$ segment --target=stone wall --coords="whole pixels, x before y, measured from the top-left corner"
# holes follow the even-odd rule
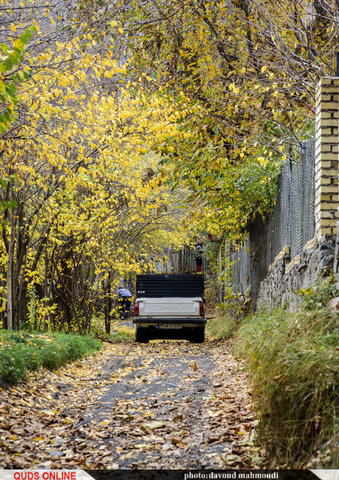
[[[270,307],[283,306],[293,309],[301,301],[301,297],[297,292],[301,289],[307,289],[316,283],[320,276],[325,274],[333,268],[333,264],[335,244],[335,235],[331,238],[323,239],[314,239],[307,243],[302,252],[291,261],[288,247],[284,249],[271,266],[266,277],[261,283],[257,301],[257,307],[266,306]]]

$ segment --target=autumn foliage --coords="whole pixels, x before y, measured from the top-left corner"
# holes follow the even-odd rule
[[[182,226],[183,212],[179,207],[185,200],[163,188],[158,172],[158,159],[151,149],[153,138],[175,133],[177,126],[171,119],[174,110],[155,96],[132,96],[122,84],[118,96],[106,91],[103,84],[105,79],[124,74],[127,70],[113,59],[110,44],[100,51],[95,50],[95,43],[90,34],[60,42],[56,30],[46,47],[27,49],[22,68],[29,76],[15,98],[16,110],[15,121],[7,122],[1,140],[2,163],[0,174],[5,180],[1,191],[2,211],[2,242],[0,246],[2,257],[2,308],[8,328],[17,328],[29,321],[34,328],[54,328],[84,333],[89,330],[94,310],[105,317],[107,331],[114,311],[114,300],[118,283],[125,277],[152,267],[155,261],[164,259],[164,246],[178,247],[189,239]],[[46,35],[35,23],[37,34],[34,42],[39,46]],[[15,34],[21,28],[13,25],[10,30]]]
[[[274,203],[277,176],[282,162],[298,157],[301,140],[313,133],[313,95],[316,83],[321,76],[333,74],[335,44],[337,40],[336,7],[319,0],[291,0],[269,2],[181,0],[146,2],[137,1],[109,3],[83,0],[72,5],[62,1],[33,8],[22,2],[16,9],[3,0],[1,31],[3,36],[0,85],[2,107],[0,121],[1,186],[0,190],[2,239],[0,243],[0,267],[1,315],[4,326],[18,328],[29,321],[36,328],[89,331],[94,312],[103,318],[108,332],[114,313],[114,298],[117,285],[137,273],[154,269],[156,261],[163,261],[165,252],[189,243],[197,230],[235,238],[242,236],[256,215],[266,215]]]

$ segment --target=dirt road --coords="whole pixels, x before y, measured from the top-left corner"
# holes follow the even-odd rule
[[[93,469],[208,468],[259,468],[260,459],[252,441],[255,419],[245,378],[241,368],[231,355],[228,343],[208,341],[199,346],[183,341],[156,341],[146,345],[131,343],[106,344],[104,350],[94,357],[88,357],[53,373],[45,371],[32,375],[27,384],[0,392],[0,468],[86,468]]]

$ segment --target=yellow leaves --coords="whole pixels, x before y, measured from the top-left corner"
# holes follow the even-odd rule
[[[83,52],[73,59],[79,48],[78,39],[71,42],[57,43],[55,50],[45,50],[34,58],[28,58],[28,62],[36,66],[19,97],[20,102],[27,106],[27,122],[22,128],[22,142],[10,147],[17,151],[16,166],[22,185],[37,193],[31,204],[39,201],[38,195],[44,198],[44,207],[36,218],[38,227],[34,235],[39,235],[51,221],[50,245],[61,246],[67,234],[86,239],[86,254],[91,261],[95,262],[95,271],[104,275],[108,268],[114,268],[123,275],[141,268],[134,256],[143,254],[143,245],[152,245],[152,251],[161,251],[162,245],[174,244],[179,246],[186,242],[188,235],[183,229],[180,216],[173,217],[162,208],[168,204],[168,211],[175,210],[178,205],[170,205],[168,194],[156,176],[147,183],[141,181],[148,166],[157,169],[158,156],[149,154],[155,142],[162,143],[167,136],[182,138],[175,119],[183,119],[189,112],[184,93],[181,94],[182,110],[178,112],[171,99],[139,95],[130,95],[126,89],[122,92],[118,103],[113,95],[106,95],[92,85],[98,82],[94,76],[108,78],[124,70],[115,59]],[[135,237],[140,243],[140,251],[126,247],[126,241]],[[41,270],[39,265],[34,271],[28,272],[27,280],[32,281],[41,277]],[[58,62],[66,62],[73,57],[71,68],[58,68]],[[114,258],[120,244],[125,246],[118,258]],[[87,34],[87,40],[93,42],[92,34]]]
[[[87,74],[83,71],[79,70],[81,71],[77,71],[76,74],[77,79],[81,82],[85,82],[87,78]]]
[[[17,50],[22,50],[24,46],[23,42],[19,39],[21,38],[17,38],[14,42],[13,44],[15,48],[19,49]]]
[[[58,98],[63,93],[62,90],[56,88],[56,89],[53,90],[53,93],[56,98]]]
[[[238,94],[240,90],[240,89],[234,82],[229,85],[229,89],[235,94]]]
[[[60,76],[58,79],[58,85],[61,87],[65,87],[71,84],[72,79],[70,78],[68,78],[64,76]]]

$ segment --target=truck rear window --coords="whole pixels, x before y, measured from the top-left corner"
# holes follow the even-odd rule
[[[204,288],[204,279],[202,274],[194,275],[190,274],[184,275],[156,274],[151,275],[138,275],[136,281],[136,287],[137,297],[151,297],[155,298],[164,297],[199,297],[203,296]]]

